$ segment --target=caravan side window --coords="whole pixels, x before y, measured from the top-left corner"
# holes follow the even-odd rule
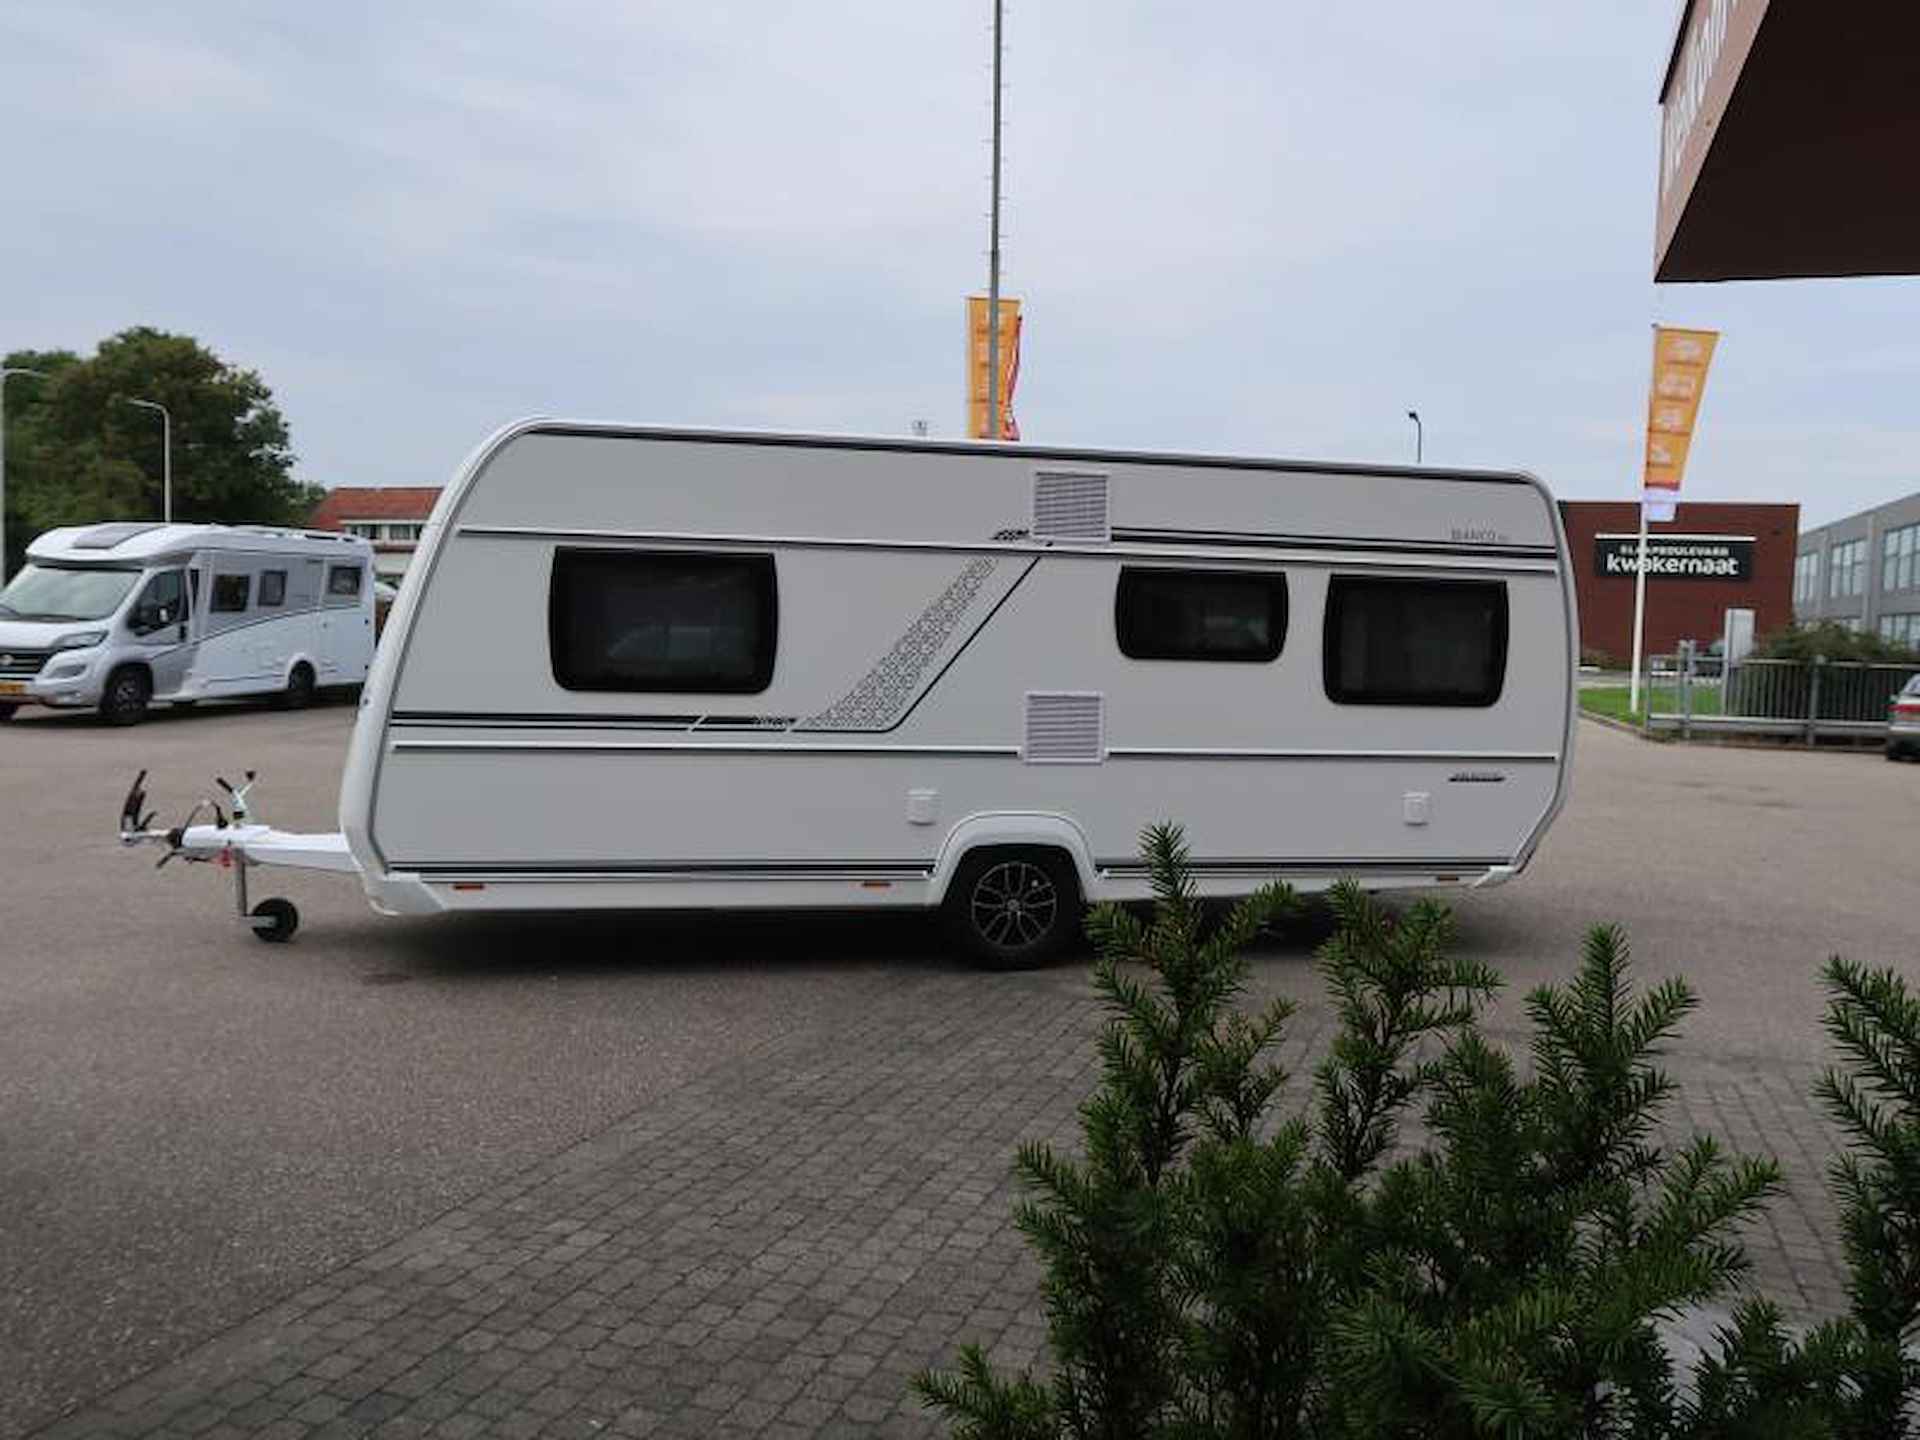
[[[1288,614],[1286,576],[1272,572],[1122,567],[1116,593],[1115,620],[1118,643],[1123,654],[1133,659],[1244,662],[1270,662],[1278,657],[1284,643]]]
[[[552,671],[562,688],[584,691],[759,693],[772,679],[777,635],[777,600],[774,557],[770,554],[705,553],[561,548],[555,553],[549,593],[549,631]]]
[[[1327,695],[1337,703],[1363,705],[1486,707],[1497,702],[1502,692],[1508,645],[1507,586],[1501,581],[1381,579],[1333,576],[1329,583],[1324,634],[1324,682]]]
[[[263,608],[278,608],[283,606],[285,598],[287,578],[287,570],[263,570],[260,575],[260,582],[258,594],[258,605]]]

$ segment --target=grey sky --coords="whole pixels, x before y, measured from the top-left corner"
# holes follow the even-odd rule
[[[1,346],[90,346],[131,323],[188,331],[265,375],[289,415],[304,477],[324,483],[439,483],[496,424],[526,414],[897,433],[924,416],[939,435],[962,429],[963,296],[984,284],[988,0],[651,3],[123,3],[65,0],[0,8]],[[1724,329],[1687,480],[1689,498],[1800,500],[1809,525],[1920,486],[1920,284],[1899,279],[1656,288],[1650,283],[1659,77],[1674,20],[1674,0],[1574,6],[1491,0],[1334,6],[1291,0],[1181,7],[1116,0],[1014,1],[1009,10],[1007,287],[1030,308],[1017,409],[1029,440],[1365,460],[1410,458],[1409,406],[1425,416],[1429,461],[1533,468],[1567,496],[1635,493],[1653,320]]]

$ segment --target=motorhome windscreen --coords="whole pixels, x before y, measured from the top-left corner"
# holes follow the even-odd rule
[[[1278,573],[1148,568],[1123,566],[1116,591],[1115,618],[1117,639],[1122,653],[1133,659],[1244,662],[1270,662],[1280,655],[1288,621],[1286,578]]]
[[[142,573],[138,568],[68,567],[29,564],[23,567],[0,594],[0,618],[50,622],[96,620],[115,612]]]
[[[1324,684],[1329,697],[1339,704],[1483,707],[1494,705],[1502,694],[1508,646],[1508,602],[1505,582],[1334,577],[1329,582],[1324,639]]]
[[[568,690],[697,693],[757,693],[766,689],[772,678],[778,624],[773,556],[562,548],[555,553],[549,596],[549,629],[552,669],[558,683]]]

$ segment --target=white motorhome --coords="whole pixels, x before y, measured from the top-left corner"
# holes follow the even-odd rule
[[[138,785],[121,829],[199,857],[291,864],[355,871],[381,911],[945,906],[977,954],[1000,964],[1039,959],[1071,932],[1081,903],[1148,894],[1136,838],[1151,821],[1183,822],[1203,892],[1232,895],[1280,877],[1308,891],[1352,875],[1371,888],[1484,886],[1526,866],[1566,794],[1574,715],[1575,601],[1557,505],[1530,476],[961,443],[721,433],[529,420],[483,444],[445,490],[387,627],[351,743],[336,835],[288,835],[256,822],[155,830],[143,822]],[[291,933],[291,907],[254,920],[266,939]]]
[[[307,704],[320,687],[361,685],[370,669],[375,635],[371,544],[357,537],[273,528],[128,522],[53,529],[31,542],[26,564],[0,593],[0,719],[29,702],[60,708],[96,708],[109,723],[132,724],[144,717],[152,701],[189,705],[203,699],[275,694],[294,707]]]

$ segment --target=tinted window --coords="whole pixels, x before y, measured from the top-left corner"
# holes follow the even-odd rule
[[[246,574],[216,574],[213,581],[211,610],[215,613],[234,613],[243,612],[247,609],[252,577]]]
[[[1330,580],[1324,638],[1324,678],[1328,697],[1343,704],[1450,706],[1490,706],[1498,700],[1503,684],[1508,632],[1507,594],[1504,582],[1367,579],[1335,576]]]
[[[361,567],[346,565],[334,565],[329,568],[328,575],[327,593],[329,597],[352,598],[361,594]]]
[[[287,579],[287,572],[283,570],[266,570],[261,573],[258,602],[261,607],[279,607],[284,604]]]
[[[571,690],[755,693],[767,688],[773,672],[777,622],[773,556],[560,549],[555,556],[550,589],[549,621],[552,668],[558,683]]]
[[[1287,594],[1285,576],[1267,573],[1122,567],[1116,596],[1115,621],[1120,650],[1135,659],[1263,662],[1275,659],[1281,652],[1287,623]]]

